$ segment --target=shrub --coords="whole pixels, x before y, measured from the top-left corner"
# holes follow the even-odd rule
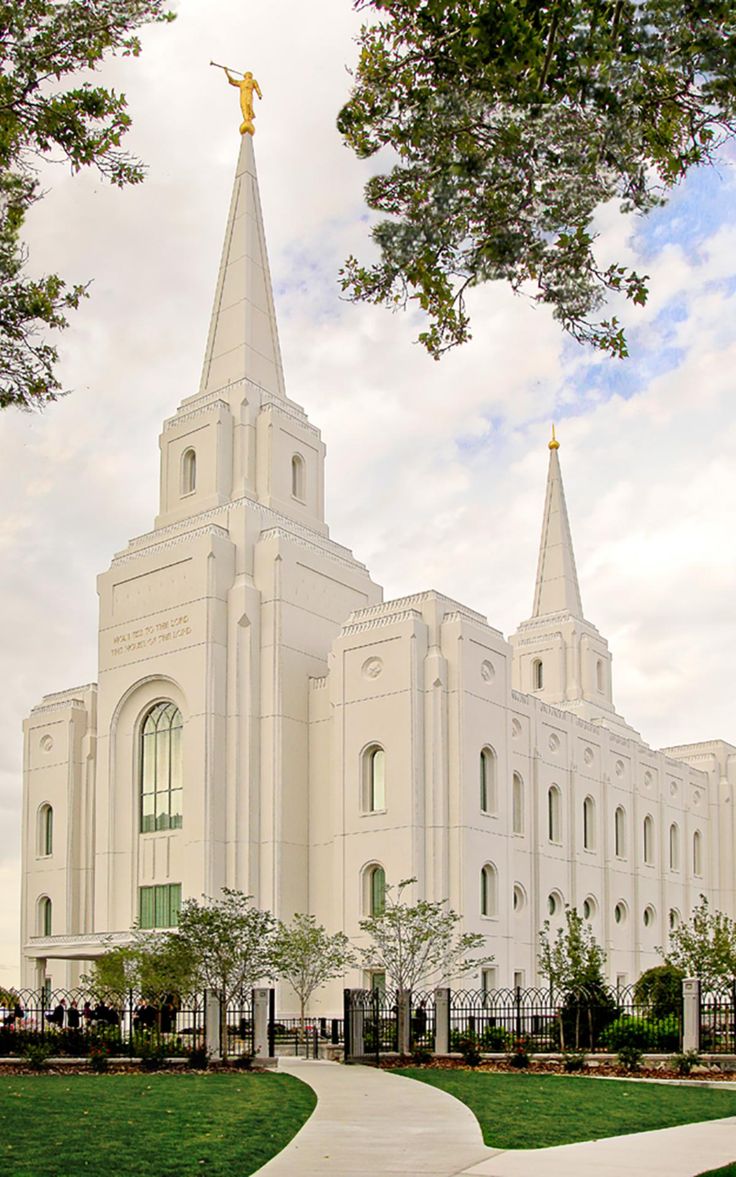
[[[674,1068],[680,1076],[689,1076],[694,1066],[698,1065],[701,1060],[697,1051],[693,1049],[683,1052],[677,1053],[672,1057],[671,1062]]]
[[[679,1020],[674,1014],[658,1019],[622,1015],[607,1028],[601,1037],[601,1044],[615,1052],[626,1046],[636,1046],[640,1052],[647,1051],[671,1052],[679,1046],[680,1031]]]
[[[199,1047],[192,1047],[187,1054],[188,1064],[191,1069],[204,1070],[208,1068],[210,1059],[209,1053],[206,1047],[203,1046]]]
[[[610,1024],[617,1017],[619,1010],[614,997],[602,981],[590,980],[585,986],[567,993],[559,1013],[556,1029],[556,1036],[562,1038],[559,1044],[562,1049],[571,1049],[578,1051],[585,1048],[593,1049]]]
[[[27,1043],[23,1052],[23,1056],[29,1067],[35,1071],[39,1071],[43,1069],[48,1059],[53,1053],[53,1048],[44,1041],[37,1041]]]
[[[665,964],[650,968],[641,975],[634,986],[634,998],[637,1004],[645,1007],[653,1018],[662,1019],[670,1015],[679,1016],[682,1006],[682,971],[670,965]]]
[[[480,1037],[480,1043],[485,1051],[496,1052],[502,1052],[507,1049],[509,1042],[509,1034],[502,1026],[488,1027]]]
[[[411,1057],[413,1065],[425,1065],[431,1062],[433,1057],[431,1052],[425,1048],[420,1047],[414,1050]]]
[[[567,1051],[563,1055],[563,1066],[566,1073],[573,1073],[583,1071],[585,1067],[586,1057],[583,1052]]]
[[[92,1070],[96,1073],[105,1073],[108,1069],[110,1050],[106,1043],[101,1042],[91,1044],[88,1056]]]
[[[254,1053],[245,1053],[232,1057],[229,1062],[231,1066],[236,1069],[251,1070],[254,1058]]]
[[[642,1057],[642,1053],[641,1049],[632,1043],[621,1046],[618,1052],[618,1062],[628,1071],[633,1072],[639,1069]]]
[[[467,1066],[477,1067],[481,1061],[481,1056],[475,1037],[467,1037],[459,1041],[459,1047],[463,1060]]]
[[[529,1040],[526,1038],[518,1038],[514,1040],[512,1048],[507,1057],[508,1064],[516,1069],[525,1069],[529,1067],[531,1059],[531,1054]]]
[[[165,1044],[156,1036],[146,1034],[136,1036],[134,1040],[134,1052],[140,1058],[141,1070],[149,1072],[160,1070],[166,1056]]]

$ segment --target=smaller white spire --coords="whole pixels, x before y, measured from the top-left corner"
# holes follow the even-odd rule
[[[559,447],[553,425],[552,438],[549,444],[550,453],[547,486],[532,617],[538,617],[555,613],[566,613],[578,619],[583,620],[582,606],[558,453]]]
[[[213,391],[247,377],[274,395],[285,397],[285,386],[256,169],[252,135],[247,133],[242,136],[201,379],[200,393]]]

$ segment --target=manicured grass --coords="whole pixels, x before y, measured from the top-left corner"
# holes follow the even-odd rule
[[[210,1177],[247,1177],[283,1148],[310,1115],[317,1100],[311,1089],[289,1075],[259,1074],[158,1074],[1,1076],[0,1081],[0,1173],[8,1177],[191,1177],[195,1174]]]
[[[700,1175],[700,1177],[736,1177],[736,1161],[716,1170],[711,1170]]]
[[[511,1074],[407,1068],[395,1072],[439,1087],[468,1105],[479,1120],[486,1145],[503,1148],[541,1148],[668,1127],[736,1115],[736,1092],[631,1082],[621,1082],[551,1075]]]

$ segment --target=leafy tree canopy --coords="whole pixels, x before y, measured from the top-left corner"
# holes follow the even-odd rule
[[[726,0],[355,0],[354,7],[370,15],[359,36],[360,50],[351,97],[338,116],[338,126],[348,144],[363,158],[389,146],[399,158],[389,172],[372,177],[366,187],[367,204],[387,217],[372,229],[381,259],[368,267],[350,257],[343,272],[343,286],[354,299],[398,307],[414,299],[429,318],[420,339],[433,357],[470,337],[464,295],[470,286],[498,278],[550,308],[571,335],[621,357],[628,351],[618,319],[595,321],[610,293],[618,290],[639,305],[647,298],[646,278],[617,263],[602,269],[595,259],[592,220],[598,206],[617,199],[623,211],[649,212],[693,166],[712,161],[720,144],[736,130],[736,3]]]
[[[216,900],[202,896],[202,902],[193,899],[185,901],[180,911],[177,936],[191,955],[194,976],[199,987],[213,989],[225,1003],[273,974],[272,958],[274,938],[277,922],[271,913],[251,906],[251,897],[233,889],[222,888],[222,898]]]
[[[492,955],[476,955],[485,945],[485,936],[473,933],[456,933],[460,917],[443,902],[420,900],[411,905],[403,899],[404,891],[417,881],[412,878],[400,882],[394,897],[391,886],[387,886],[383,912],[362,920],[359,928],[371,938],[371,946],[360,950],[364,968],[385,971],[387,987],[398,990],[411,990],[441,983],[479,969],[494,959]]]
[[[663,1018],[673,1014],[678,1014],[682,1007],[682,981],[684,974],[678,969],[670,965],[664,964],[647,969],[638,979],[634,988],[634,995],[636,1003],[648,1009],[653,1018]]]
[[[356,956],[346,935],[341,932],[329,934],[323,926],[317,924],[314,916],[296,913],[290,925],[279,922],[273,949],[273,970],[275,975],[288,981],[300,1000],[300,1016],[303,1024],[307,1005],[313,993],[332,979],[342,974],[356,963]]]
[[[690,920],[671,932],[669,951],[657,948],[665,963],[687,977],[698,977],[706,989],[717,988],[736,976],[736,922],[721,911],[711,911],[706,897],[701,895]]]
[[[169,993],[181,994],[190,991],[196,980],[192,953],[187,943],[175,932],[155,934],[135,930],[133,944],[111,948],[94,962],[91,972],[83,980],[99,996],[111,993],[121,994],[130,989],[149,1000],[155,1001]]]
[[[549,980],[550,986],[556,994],[565,996],[585,990],[589,991],[601,988],[605,983],[603,974],[606,958],[604,950],[597,944],[591,925],[584,920],[575,907],[565,906],[565,926],[558,928],[553,935],[549,919],[545,922],[540,933],[539,962],[540,973]]]
[[[67,326],[67,312],[78,306],[87,289],[82,285],[69,286],[56,274],[33,279],[25,272],[28,258],[21,234],[28,210],[43,195],[36,172],[41,160],[66,159],[73,172],[92,165],[108,180],[120,186],[141,182],[145,171],[139,161],[120,150],[121,140],[131,123],[124,95],[75,77],[82,70],[94,70],[107,54],[138,55],[141,44],[134,31],[146,23],[173,20],[163,0],[16,0],[0,4],[0,406],[40,407],[56,398],[62,388],[54,371],[58,356],[57,349],[47,342],[47,332]]]

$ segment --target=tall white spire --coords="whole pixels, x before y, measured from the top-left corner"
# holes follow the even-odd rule
[[[200,393],[213,391],[247,377],[275,396],[285,397],[285,387],[257,177],[252,135],[247,133],[242,136],[201,379]]]
[[[555,437],[553,428],[553,436],[549,444],[550,454],[547,487],[532,617],[539,617],[555,613],[566,613],[578,619],[583,619],[582,606],[558,453],[559,445]]]

